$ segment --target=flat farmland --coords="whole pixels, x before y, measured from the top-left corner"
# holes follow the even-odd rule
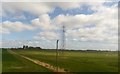
[[[36,64],[34,64],[34,63],[19,56],[14,54],[9,53],[8,51],[4,49],[3,51],[2,49],[2,72],[51,72],[51,71],[43,67]]]
[[[86,52],[76,51],[59,51],[58,61],[56,65],[56,51],[54,50],[45,50],[47,49],[43,50],[29,49],[23,50],[23,49],[21,50],[11,50],[16,53],[30,58],[39,60],[43,62],[48,63],[54,66],[58,66],[60,68],[64,68],[65,71],[76,72],[118,72],[118,52],[104,52],[102,51],[92,52],[84,51]],[[27,60],[23,60],[22,64],[21,62],[17,60],[15,62],[16,57],[15,55],[11,55],[6,51],[4,51],[3,54],[3,59],[4,57],[3,61],[7,61],[3,63],[3,71],[9,71],[8,67],[7,69],[8,64],[12,64],[16,62],[16,65],[20,65],[20,67],[24,67],[25,64],[29,66],[32,62],[31,62]],[[40,67],[37,65],[33,65],[35,69],[32,70],[36,71],[40,71],[41,68],[41,71],[49,71],[43,68],[44,67]],[[30,71],[29,67],[28,69],[24,69],[23,72],[24,70],[26,71]],[[19,70],[14,70],[17,71],[21,71]],[[39,70],[36,69],[40,68],[39,69]],[[10,58],[13,57],[15,58]],[[10,59],[5,59],[8,58]],[[7,58],[4,58],[5,57]],[[24,62],[25,61],[27,62]]]

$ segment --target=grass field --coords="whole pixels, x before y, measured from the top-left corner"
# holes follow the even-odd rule
[[[3,51],[2,58],[2,72],[51,72],[51,71],[43,67],[37,65],[32,62],[29,61],[17,55],[10,54],[7,50],[3,50],[2,53]]]
[[[0,49],[0,73],[2,73],[2,49]]]
[[[117,52],[84,52],[76,51],[78,52],[74,51],[65,51],[59,54],[58,62],[59,60],[58,65],[59,67],[69,71],[72,72],[118,72],[118,56]],[[34,71],[49,71],[44,68],[34,64],[33,63],[19,57],[19,58],[18,60],[18,56],[9,54],[7,51],[3,51],[3,71],[31,71],[31,68],[33,72]],[[50,64],[56,66],[56,58],[55,56],[56,54],[54,50],[34,50],[30,49],[32,50],[12,50],[17,53],[34,59],[38,59],[39,60]],[[15,68],[16,67],[22,67],[21,69]],[[34,70],[33,68],[30,67],[34,67]]]

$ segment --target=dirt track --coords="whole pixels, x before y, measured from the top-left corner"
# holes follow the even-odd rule
[[[31,58],[16,53],[14,51],[11,50],[8,50],[9,53],[18,55],[30,61],[34,62],[36,64],[44,67],[46,68],[53,71],[53,72],[66,72],[66,71],[64,71],[64,69],[63,68],[55,67],[56,66],[50,65],[51,64],[45,63],[45,62],[41,62],[40,60],[32,59]],[[68,71],[67,72],[68,72]]]

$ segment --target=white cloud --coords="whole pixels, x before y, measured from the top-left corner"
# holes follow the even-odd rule
[[[60,0],[61,1],[57,0],[51,0],[53,1],[49,0],[29,0],[31,1],[27,0],[2,0],[2,2],[91,2],[91,0]],[[117,0],[99,0],[95,1],[97,0],[92,0],[94,2],[98,2],[111,1],[119,1]]]
[[[59,7],[66,10],[68,9],[79,8],[80,7],[80,3],[75,2],[77,3],[68,3],[70,2],[65,3],[61,2],[62,3],[55,2],[57,3],[53,2],[40,2],[36,3],[35,1],[34,3],[28,2],[30,3],[24,2],[6,2],[2,4],[3,9],[2,7],[2,9],[4,12],[5,15],[7,12],[11,13],[16,14],[24,12],[28,12],[33,14],[38,15],[44,14],[52,12],[55,8],[55,7]],[[67,7],[66,5],[67,3]]]
[[[15,2],[11,3],[7,2],[9,3],[3,3],[3,9],[5,12],[14,13],[12,14],[17,14],[23,12],[28,12],[33,14],[38,15],[45,13],[51,12],[52,10],[53,9],[49,6],[48,6],[44,3],[31,3],[21,2],[17,2],[13,3]]]
[[[37,28],[39,28],[43,30],[53,30],[58,28],[53,24],[50,22],[52,22],[48,14],[41,14],[43,15],[39,16],[39,18],[37,18],[31,21],[33,26]]]
[[[99,5],[96,7],[99,7],[94,10],[98,11],[96,13],[87,15],[83,14],[79,14],[74,16],[72,15],[60,15],[55,18],[54,19],[54,23],[58,24],[59,25],[63,25],[63,24],[65,25],[67,30],[68,30],[66,35],[72,39],[76,40],[89,41],[104,41],[112,43],[118,43],[118,34],[117,36],[118,30],[118,17],[117,19],[118,13],[117,8],[116,6],[112,6],[110,7],[104,6],[100,4],[100,7]]]
[[[58,26],[61,25],[65,25],[69,28],[77,28],[81,27],[85,25],[89,25],[88,24],[93,22],[90,18],[93,16],[91,15],[79,14],[74,16],[72,15],[65,15],[67,16],[63,15],[60,15],[55,18],[54,19],[54,23],[58,25]]]
[[[20,32],[26,30],[34,30],[34,27],[30,26],[31,25],[24,24],[21,22],[16,22],[7,21],[3,22],[1,26],[3,28],[1,29],[3,33],[17,32]]]
[[[10,31],[7,29],[2,27],[2,24],[0,22],[0,34],[10,34]]]
[[[34,35],[34,39],[40,40],[38,39],[47,40],[55,40],[59,39],[59,34],[54,32],[44,31],[46,32],[42,32],[38,33],[35,37]]]
[[[2,15],[2,7],[0,9],[0,18]],[[0,1],[0,6],[2,6],[2,4]]]
[[[108,29],[104,29],[96,27],[92,28],[83,28],[85,29],[81,28],[78,30],[68,30],[66,35],[67,35],[68,38],[71,37],[70,39],[72,39],[84,41],[97,41],[104,42],[117,43],[118,39],[116,38],[118,38],[117,35],[116,35],[113,33],[110,34],[105,32],[106,31],[110,31]]]
[[[116,6],[112,6],[110,7],[104,6],[101,4],[98,4],[92,5],[95,6],[97,5],[98,9],[92,7],[92,9],[96,10],[96,13],[91,14],[87,15],[83,14],[71,15],[62,15],[64,14],[59,15],[53,19],[50,19],[50,18],[47,14],[41,15],[39,19],[38,18],[32,21],[33,23],[33,25],[37,25],[37,26],[39,25],[42,29],[47,30],[49,29],[54,30],[54,28],[60,29],[62,25],[65,25],[66,27],[67,32],[66,30],[67,39],[68,38],[75,40],[90,41],[100,41],[114,43],[118,43],[118,34],[117,36],[118,30],[118,20],[117,15],[118,15],[117,11],[117,7]],[[45,36],[46,38],[46,33],[45,35],[41,35],[40,33],[40,36],[44,37]],[[48,36],[49,38],[49,35]]]
[[[63,10],[67,10],[76,8],[80,8],[81,6],[86,4],[89,5],[94,6],[94,10],[96,6],[97,7],[99,6],[97,5],[102,5],[103,1],[104,2],[108,0],[104,0],[100,2],[98,1],[96,5],[96,1],[90,2],[92,1],[88,1],[88,2],[81,0],[83,1],[77,2],[3,2],[2,4],[2,8],[3,14],[6,14],[6,16],[8,12],[9,13],[16,14],[26,12],[36,15],[40,16],[38,15],[50,13],[57,7],[59,7],[63,9]]]

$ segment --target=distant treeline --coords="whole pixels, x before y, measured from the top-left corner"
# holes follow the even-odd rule
[[[117,52],[119,51],[115,51],[103,50],[89,50],[91,49],[85,50],[76,50],[70,49],[72,50],[68,49],[58,49],[57,51],[68,51],[81,52]],[[22,50],[27,49],[25,50],[33,49],[37,49],[50,51],[55,51],[57,50],[55,49],[42,49],[41,47],[37,47],[27,46],[24,45],[23,47],[19,48],[0,48],[3,49],[21,49]]]
[[[43,49],[40,47],[35,47],[31,46],[23,45],[23,47],[15,48],[2,48],[5,49]]]
[[[43,49],[40,47],[38,47],[26,46],[24,44],[22,49]]]
[[[111,52],[108,50],[89,50],[91,49],[85,50],[76,50],[70,49],[72,50],[68,49],[58,49],[58,51],[68,51],[81,52]],[[57,49],[45,49],[43,50],[51,51],[55,51]],[[117,51],[110,51],[113,52],[119,52]]]

